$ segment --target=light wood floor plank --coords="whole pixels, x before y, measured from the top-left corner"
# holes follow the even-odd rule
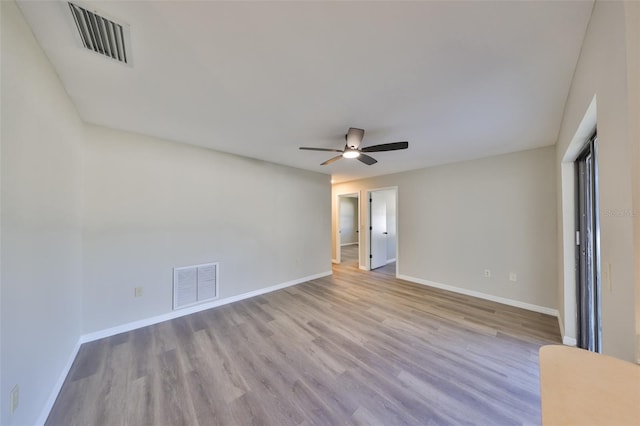
[[[356,263],[357,245],[343,248],[343,263],[334,267],[334,275],[282,290],[83,345],[47,421],[47,425],[257,425],[394,424],[539,424],[540,418],[538,364],[537,351],[541,345],[560,342],[558,323],[553,317],[395,279],[394,263],[373,272],[360,271]]]

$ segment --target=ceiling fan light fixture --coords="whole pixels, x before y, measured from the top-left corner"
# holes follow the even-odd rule
[[[340,154],[321,163],[321,166],[329,165],[343,158],[352,159],[357,159],[365,165],[370,166],[378,162],[377,160],[367,154],[373,152],[381,152],[403,150],[408,148],[408,141],[381,144],[359,148],[364,134],[364,129],[350,128],[345,136],[347,142],[344,149],[321,148],[315,147],[301,147],[298,149],[305,150],[331,152],[336,152]]]
[[[349,159],[356,158],[360,155],[360,152],[356,150],[352,149],[347,149],[343,152],[342,156]]]

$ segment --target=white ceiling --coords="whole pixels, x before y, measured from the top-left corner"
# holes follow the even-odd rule
[[[328,174],[337,182],[551,145],[556,141],[566,98],[592,8],[592,1],[350,2],[235,2],[134,1],[78,2],[131,25],[133,67],[123,66],[77,46],[66,3],[58,1],[19,1],[20,7],[85,121]],[[318,165],[333,154],[298,150],[299,145],[342,149],[348,126],[367,129],[362,146],[408,140],[409,150],[372,154],[380,163],[370,166],[346,158],[327,166]]]

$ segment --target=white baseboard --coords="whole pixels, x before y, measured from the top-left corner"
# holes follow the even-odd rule
[[[340,262],[336,259],[332,259],[332,263],[335,264],[339,264]]]
[[[84,343],[100,339],[155,324],[188,315],[194,313],[224,305],[271,292],[312,280],[332,275],[332,271],[326,271],[321,273],[304,277],[283,283],[260,289],[234,296],[228,297],[210,302],[201,304],[187,308],[169,312],[156,316],[124,324],[114,327],[82,335],[79,342]]]
[[[386,264],[390,264],[391,263],[396,262],[396,258],[392,258],[394,259],[388,259],[386,262]]]
[[[564,340],[565,332],[563,320],[563,319],[558,313],[558,316],[557,316],[560,332],[560,334],[563,338]]]
[[[81,345],[80,339],[75,345],[70,354],[49,397],[46,402],[36,423],[37,426],[44,425],[48,417],[62,387],[73,364],[75,360]]]
[[[576,338],[566,336],[565,331],[563,320],[559,314],[558,317],[558,321],[560,330],[560,334],[562,337],[562,342],[564,345],[571,346],[577,346],[577,343]]]
[[[519,301],[505,298],[488,294],[449,285],[434,282],[401,274],[397,274],[397,278],[419,284],[441,289],[478,298],[492,301],[528,310],[553,316],[558,316],[558,310],[556,309],[546,307]]]
[[[359,264],[359,268],[360,270],[369,271],[369,270],[366,266],[360,265]]]
[[[340,244],[341,247],[352,245],[357,245],[359,244],[357,241],[355,242]]]

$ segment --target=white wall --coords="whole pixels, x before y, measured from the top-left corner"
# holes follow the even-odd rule
[[[398,186],[398,215],[398,274],[532,305],[552,310],[556,308],[556,217],[554,147],[533,150],[334,185],[333,194],[359,192],[363,194],[369,189]],[[509,272],[516,272],[519,280],[515,283],[509,281]],[[484,269],[492,269],[492,278],[483,278]],[[361,212],[366,211],[361,204]]]
[[[638,117],[630,117],[627,68],[627,35],[625,31],[625,2],[596,1],[574,77],[558,139],[556,164],[558,172],[567,153],[594,96],[597,104],[597,120],[599,151],[599,172],[601,265],[605,271],[610,264],[610,274],[603,276],[602,304],[603,353],[629,360],[635,360],[635,312],[637,300],[634,270],[632,175],[633,144],[637,144],[639,140],[632,138],[630,120],[637,122]],[[568,224],[560,221],[559,245],[565,249],[559,252],[559,264],[563,265],[558,294],[560,298],[562,319],[567,336],[575,338],[575,319],[573,314],[575,302],[572,297],[563,297],[566,285],[569,290],[573,284],[573,264],[572,229],[567,230]],[[563,178],[558,185],[558,193],[570,191],[569,179]],[[559,208],[568,209],[569,202],[565,200]],[[612,284],[609,290],[607,281]]]
[[[87,333],[166,313],[172,310],[172,267],[220,261],[220,297],[225,298],[331,270],[330,233],[330,180],[329,176],[92,125],[87,125],[84,179],[84,329]],[[133,298],[136,286],[144,286],[143,297]]]
[[[4,425],[28,425],[36,422],[77,344],[81,331],[81,235],[80,220],[81,172],[83,127],[56,74],[35,40],[15,2],[1,1],[2,67],[2,93],[1,238],[1,337],[2,353],[1,370],[0,423]],[[19,407],[12,417],[9,413],[9,392],[17,383],[20,388]]]
[[[340,200],[340,244],[344,245],[356,243],[358,242],[358,229],[357,206],[358,199],[351,197],[341,197]]]

